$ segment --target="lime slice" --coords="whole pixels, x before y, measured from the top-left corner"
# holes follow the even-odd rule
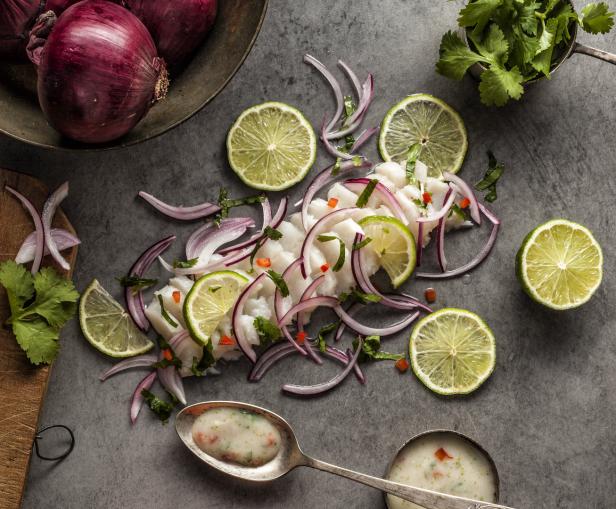
[[[402,222],[395,218],[386,216],[368,216],[359,221],[367,237],[373,240],[365,247],[375,251],[379,258],[381,267],[386,271],[394,287],[398,287],[407,280],[415,268],[416,264],[416,244],[413,234]]]
[[[485,322],[474,313],[462,309],[445,308],[430,314],[418,322],[410,337],[410,355],[412,368],[417,377],[432,391],[444,395],[467,394],[477,389],[491,374],[495,365],[495,340],[492,332]]]
[[[313,165],[316,155],[316,138],[313,128],[301,112],[295,108],[279,102],[268,102],[248,108],[239,117],[230,129],[227,139],[228,159],[233,170],[248,185],[257,189],[276,191],[288,188],[302,180]]]
[[[522,287],[532,299],[552,309],[559,310],[574,308],[588,301],[601,283],[603,259],[601,247],[588,229],[576,223],[562,219],[555,219],[542,224],[528,234],[518,252],[516,259],[516,271]]]
[[[129,357],[141,354],[151,349],[154,345],[137,327],[130,316],[116,300],[94,278],[81,297],[79,307],[79,318],[82,331],[87,340],[99,351],[112,357],[119,358]]]
[[[184,315],[187,326],[193,339],[202,345],[206,345],[209,341],[210,337],[229,310],[233,307],[248,279],[239,273],[231,271],[218,271],[206,275],[197,280],[186,297],[184,304]]]
[[[418,143],[422,146],[418,159],[428,166],[430,176],[440,178],[443,171],[457,173],[462,165],[468,146],[466,129],[462,120],[458,113],[441,100],[428,94],[414,94],[406,98],[391,108],[382,122],[379,139],[379,150],[382,158],[386,161],[406,162],[409,146]]]

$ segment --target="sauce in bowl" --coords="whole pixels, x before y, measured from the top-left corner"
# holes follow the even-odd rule
[[[230,407],[221,407],[207,410],[195,419],[192,428],[192,436],[194,441],[203,452],[221,461],[230,462],[249,467],[258,467],[267,463],[276,457],[280,449],[281,439],[280,432],[268,419],[254,412]]]
[[[386,478],[400,483],[444,493],[489,502],[497,502],[498,494],[498,482],[495,467],[485,452],[470,440],[454,432],[438,431],[421,435],[408,442],[400,451],[392,463]],[[422,509],[420,506],[387,494],[387,504],[390,509]]]

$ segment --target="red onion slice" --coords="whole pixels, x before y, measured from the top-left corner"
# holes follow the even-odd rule
[[[276,287],[274,298],[274,308],[276,321],[279,321],[283,313],[283,298],[280,289]],[[294,339],[286,326],[282,326],[281,330],[290,344],[302,355],[306,355],[308,353]],[[303,262],[302,258],[298,258],[287,267],[282,274],[282,278],[286,281],[290,274]],[[310,355],[314,360],[315,356]]]
[[[295,315],[302,311],[314,309],[318,307],[327,307],[334,308],[338,305],[338,301],[336,298],[327,296],[320,296],[307,299],[293,306],[278,322],[278,326],[281,327],[290,323]]]
[[[186,398],[182,380],[177,370],[176,366],[168,366],[164,368],[157,368],[158,378],[165,389],[168,392],[184,405],[186,405]]]
[[[355,112],[345,121],[345,126],[337,131],[333,132],[328,132],[332,129],[328,129],[326,136],[328,140],[337,139],[341,138],[354,132],[358,129],[361,124],[371,102],[374,96],[374,90],[373,77],[370,73],[362,88],[362,97]]]
[[[164,202],[150,194],[143,191],[141,191],[137,194],[157,210],[168,217],[184,221],[189,221],[209,216],[220,211],[221,210],[219,206],[206,202],[198,205],[186,207],[182,206],[173,206]]]
[[[447,192],[445,196],[444,202],[442,208],[437,212],[428,216],[420,216],[415,220],[419,223],[423,223],[437,221],[441,219],[446,217],[454,203],[456,198],[456,193],[450,188]]]
[[[304,386],[292,384],[285,384],[281,387],[283,391],[294,394],[304,396],[310,396],[320,394],[329,391],[341,383],[345,379],[356,364],[363,345],[363,339],[360,337],[358,341],[358,346],[353,356],[350,361],[340,373],[327,382],[320,384],[309,386]]]
[[[346,324],[342,321],[339,321],[338,326],[336,330],[334,335],[334,339],[336,342],[340,340],[346,328]],[[355,302],[347,309],[347,313],[349,316],[353,316],[361,309],[366,306],[359,302]]]
[[[342,90],[340,84],[330,71],[326,67],[326,66],[314,57],[308,54],[304,55],[304,62],[310,64],[318,70],[323,75],[330,85],[334,94],[336,101],[336,111],[331,121],[325,128],[325,132],[332,130],[341,117],[343,112],[344,100]]]
[[[67,197],[69,190],[69,186],[68,182],[65,182],[56,189],[48,198],[44,205],[42,215],[42,221],[45,243],[45,244],[54,260],[65,270],[70,270],[70,265],[62,255],[61,255],[55,242],[51,235],[51,224],[58,206]]]
[[[239,347],[246,357],[254,364],[257,360],[257,356],[253,348],[253,346],[244,336],[240,331],[243,329],[240,326],[239,319],[243,312],[244,306],[251,293],[255,286],[259,284],[268,275],[265,273],[261,273],[249,284],[244,288],[234,306],[232,316],[232,327]]]
[[[358,150],[370,140],[370,138],[378,132],[380,128],[378,127],[373,127],[364,130],[357,138],[351,148],[350,153],[354,153]]]
[[[345,73],[351,82],[355,90],[355,93],[357,97],[358,102],[360,101],[363,93],[362,85],[356,74],[354,72],[346,63],[341,60],[338,60],[338,64],[342,69]]]
[[[31,269],[31,273],[33,274],[37,273],[40,267],[43,255],[45,245],[44,228],[40,215],[30,200],[13,188],[7,185],[5,189],[16,197],[30,214],[32,218],[35,228],[35,247],[33,255],[33,263]]]
[[[204,249],[207,244],[212,240],[218,237],[223,232],[234,231],[237,235],[238,239],[247,229],[255,226],[254,220],[247,218],[234,218],[222,219],[219,226],[212,222],[207,223],[199,228],[191,234],[187,241],[185,250],[187,259],[197,258]]]
[[[445,235],[445,223],[446,217],[440,217],[437,228],[436,246],[437,252],[437,260],[440,268],[442,272],[445,272],[447,268],[447,262],[444,249]]]
[[[15,258],[16,263],[24,264],[34,260],[38,243],[37,239],[38,233],[34,231],[26,237],[19,250]],[[60,251],[62,251],[78,245],[81,243],[80,239],[71,233],[63,229],[57,228],[51,228],[51,235]],[[45,248],[43,252],[43,256],[48,255],[49,251]]]
[[[331,122],[328,124],[324,121],[322,125],[320,136],[326,150],[329,154],[335,158],[339,158],[343,160],[349,160],[355,157],[353,154],[339,150],[328,138],[327,132]]]
[[[380,182],[377,182],[374,192],[381,200],[392,212],[396,218],[400,220],[403,224],[407,225],[409,221],[397,199],[391,191],[384,185]],[[364,190],[366,186],[370,183],[371,179],[367,178],[348,179],[342,184],[350,190],[359,194]]]
[[[325,281],[325,275],[321,275],[314,280],[304,291],[300,298],[300,302],[304,301],[311,297],[316,291]],[[303,331],[305,319],[305,312],[299,312],[297,319],[297,326],[298,330]]]
[[[421,278],[434,279],[446,279],[467,273],[483,262],[487,257],[491,251],[496,241],[500,224],[500,220],[488,209],[479,202],[479,209],[493,225],[488,240],[482,249],[471,261],[464,265],[455,269],[440,273],[417,273],[416,276]]]
[[[143,367],[150,367],[159,360],[155,354],[147,354],[131,358],[129,358],[115,364],[100,375],[99,380],[103,381],[116,374],[132,368]]]
[[[423,231],[424,223],[420,222],[418,224],[418,231],[416,245],[416,265],[418,268],[421,264],[423,251]]]
[[[157,375],[156,371],[154,371],[146,376],[137,386],[133,394],[131,402],[130,411],[130,418],[133,425],[135,424],[137,418],[142,406],[144,399],[142,393],[143,390],[149,390],[153,384],[155,380]]]
[[[311,274],[310,255],[316,237],[326,229],[330,228],[332,223],[341,221],[359,210],[358,208],[354,207],[337,209],[319,219],[307,233],[301,249],[301,256],[303,259],[303,263],[301,266],[302,274],[304,278]]]
[[[142,277],[159,255],[167,249],[176,239],[176,235],[172,235],[157,242],[143,252],[130,269],[128,275],[133,276]],[[138,327],[144,331],[148,330],[150,325],[145,313],[145,308],[141,291],[134,292],[132,287],[126,287],[124,292],[127,309],[132,318]]]
[[[384,328],[368,327],[358,322],[351,316],[339,305],[336,305],[334,310],[345,324],[359,334],[367,336],[372,335],[383,336],[387,336],[395,334],[408,326],[419,316],[419,312],[415,312],[396,324]]]
[[[443,172],[443,176],[444,180],[452,183],[456,186],[458,191],[462,196],[467,198],[470,202],[469,208],[471,217],[478,225],[481,224],[481,216],[479,207],[479,203],[472,188],[462,179],[456,175],[447,172]]]

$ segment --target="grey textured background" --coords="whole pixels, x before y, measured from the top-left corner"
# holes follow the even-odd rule
[[[213,199],[220,184],[240,195],[247,192],[227,166],[223,140],[232,121],[245,107],[267,100],[281,100],[300,107],[316,126],[333,104],[327,87],[301,59],[309,51],[332,67],[339,56],[353,65],[360,74],[375,72],[377,94],[366,125],[378,124],[388,107],[408,93],[426,91],[442,98],[460,111],[468,127],[470,147],[462,176],[473,182],[483,175],[488,147],[508,165],[494,208],[505,224],[492,257],[471,276],[471,285],[456,280],[437,284],[438,306],[464,306],[481,314],[493,328],[497,338],[498,367],[483,388],[468,398],[442,399],[429,392],[411,375],[400,376],[388,362],[366,367],[368,383],[363,387],[351,379],[327,396],[305,402],[280,395],[279,386],[285,381],[314,381],[333,372],[307,363],[284,362],[260,384],[246,384],[247,363],[242,361],[227,368],[222,376],[205,380],[192,379],[186,384],[189,402],[226,397],[264,405],[287,417],[297,428],[302,445],[316,457],[380,475],[398,446],[413,434],[435,427],[455,428],[473,436],[491,452],[500,470],[503,502],[519,508],[613,508],[616,482],[616,355],[614,301],[614,206],[616,154],[615,68],[585,56],[574,56],[554,79],[529,89],[521,102],[498,110],[482,107],[471,78],[457,84],[435,74],[433,69],[441,34],[454,25],[459,2],[390,0],[379,2],[273,1],[255,48],[231,84],[202,112],[170,133],[131,149],[102,153],[49,152],[0,138],[0,165],[36,175],[53,187],[68,178],[72,191],[64,207],[83,240],[75,278],[80,290],[95,276],[117,295],[121,294],[114,278],[124,273],[143,248],[170,232],[188,233],[193,228],[170,223],[134,199],[137,191],[144,188],[172,202],[194,203],[204,198]],[[101,384],[96,376],[111,363],[86,344],[75,321],[64,332],[60,357],[54,367],[41,424],[64,423],[76,429],[77,447],[69,458],[56,466],[33,459],[23,508],[207,507],[336,508],[384,507],[380,493],[319,472],[300,470],[267,487],[244,486],[213,473],[199,463],[182,447],[171,425],[161,426],[145,409],[134,427],[129,426],[128,400],[142,372],[126,373]],[[579,221],[594,231],[605,252],[605,273],[602,287],[591,303],[579,310],[558,314],[537,307],[521,293],[514,275],[514,255],[524,235],[537,224],[555,216]],[[460,261],[478,246],[470,237],[457,236],[450,247],[451,257]],[[582,33],[581,40],[606,49],[616,49],[616,35],[592,38]],[[387,350],[405,350],[408,332],[388,341]],[[420,294],[427,284],[414,280],[407,287]],[[295,198],[301,195],[305,182],[290,191]],[[328,159],[320,152],[317,167],[323,167]],[[374,145],[367,154],[376,159]]]

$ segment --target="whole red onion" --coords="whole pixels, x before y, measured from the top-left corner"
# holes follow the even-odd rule
[[[138,16],[149,30],[157,46],[160,55],[171,69],[176,69],[186,62],[186,60],[202,42],[214,23],[217,10],[217,0],[125,0],[125,6]]]
[[[54,14],[46,11],[32,31],[28,52],[31,59],[38,67],[38,96],[41,107],[50,124],[65,136],[81,142],[100,143],[116,139],[131,130],[147,112],[152,104],[166,95],[168,83],[165,64],[158,56],[153,40],[145,27],[137,17],[122,7],[106,0],[84,0],[68,8],[56,21]]]
[[[15,61],[23,60],[25,57],[25,49],[27,42],[27,37],[30,29],[33,23],[40,11],[40,0],[0,0],[0,59]]]

